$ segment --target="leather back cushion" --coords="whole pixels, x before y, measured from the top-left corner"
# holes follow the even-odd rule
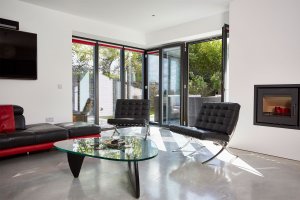
[[[232,103],[224,102],[222,103],[203,103],[202,107],[201,108],[197,119],[195,125],[196,128],[223,133],[229,135],[230,135],[235,127],[238,120],[240,105],[236,103]]]
[[[25,121],[25,117],[23,115],[24,110],[21,106],[15,105],[13,105],[14,112],[15,124],[15,129],[18,130],[25,130],[26,128]]]
[[[16,115],[14,116],[15,120],[15,129],[18,130],[25,130],[26,128],[25,121],[25,117],[22,115]]]
[[[13,105],[14,115],[22,115],[24,111],[24,110],[21,106],[15,105]]]
[[[116,103],[115,119],[116,118],[139,118],[149,120],[149,114],[150,102],[149,100],[139,99],[118,99]]]

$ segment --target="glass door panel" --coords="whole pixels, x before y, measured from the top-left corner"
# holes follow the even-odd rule
[[[143,72],[142,74],[143,66],[143,53],[138,50],[125,49],[125,98],[128,99],[143,99]]]
[[[159,74],[159,51],[152,51],[147,53],[148,57],[147,63],[148,69],[148,91],[150,103],[150,122],[160,123],[159,122]]]
[[[95,100],[94,95],[94,62],[93,57],[95,44],[91,42],[84,41],[73,39],[72,48],[72,94],[73,116],[73,121],[81,121],[93,123],[95,122],[94,101]]]
[[[99,105],[99,124],[106,124],[108,118],[113,118],[115,110],[116,100],[121,98],[121,94],[120,71],[120,47],[114,47],[110,45],[100,44],[99,47],[99,66],[98,70],[99,70],[98,76],[99,88],[99,99],[98,97]]]
[[[181,73],[181,46],[176,46],[178,47],[164,48],[162,50],[162,125],[180,124],[181,107],[181,90],[180,83],[181,77],[180,79]]]
[[[223,101],[229,101],[229,72],[228,74],[229,68],[229,30],[229,25],[225,24],[224,25],[222,28],[222,56],[223,74],[223,91],[222,93],[223,97]]]
[[[189,73],[189,80],[188,84],[189,88],[188,101],[188,126],[194,126],[200,108],[204,102],[221,102],[222,71],[222,39],[217,39],[215,40],[205,41],[193,44],[189,44],[188,49]]]

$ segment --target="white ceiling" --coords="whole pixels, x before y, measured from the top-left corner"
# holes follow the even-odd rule
[[[228,11],[229,7],[229,0],[87,0],[22,0],[22,1],[55,10],[107,23],[123,27],[145,33],[159,30],[178,25]]]

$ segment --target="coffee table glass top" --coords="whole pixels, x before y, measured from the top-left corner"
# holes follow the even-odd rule
[[[61,141],[54,143],[54,145],[57,149],[68,153],[72,153],[84,156],[94,157],[103,159],[119,161],[140,161],[150,159],[158,155],[158,150],[156,145],[153,141],[149,140],[143,140],[145,139],[140,137],[134,136],[120,136],[118,139],[118,143],[111,142],[113,138],[109,137],[89,138],[76,139],[72,139]]]

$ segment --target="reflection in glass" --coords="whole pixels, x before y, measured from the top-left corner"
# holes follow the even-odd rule
[[[162,87],[163,97],[162,116],[163,118],[162,123],[166,125],[173,124],[180,124],[180,85],[181,53],[181,47],[174,47],[170,48],[163,49],[162,55],[163,53],[162,80]]]
[[[155,122],[159,122],[159,55],[158,51],[154,51],[156,52],[149,52],[148,55],[148,86],[150,105],[150,121]]]
[[[264,115],[268,115],[287,116],[291,116],[291,112],[292,96],[285,96],[281,95],[283,96],[264,96],[263,99],[263,113]]]
[[[114,146],[108,145],[112,139],[111,137],[91,138],[78,139],[61,141],[54,144],[56,148],[63,151],[77,153],[86,156],[97,157],[105,159],[113,160],[126,161],[130,160],[131,161],[136,161],[149,159],[154,157],[158,154],[158,150],[154,142],[150,140],[144,140],[144,138],[132,136],[121,136],[119,140],[125,141],[125,145]]]

